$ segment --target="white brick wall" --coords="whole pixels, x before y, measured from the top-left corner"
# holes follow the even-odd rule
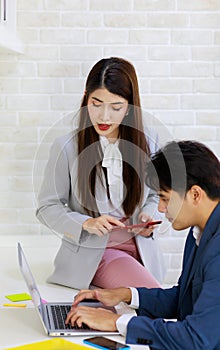
[[[35,205],[35,196],[33,192],[33,172],[39,176],[34,178],[34,191],[38,188],[45,162],[51,142],[58,135],[66,131],[70,126],[68,114],[78,108],[83,92],[85,79],[91,66],[100,58],[113,55],[126,58],[133,62],[138,74],[143,108],[158,118],[167,129],[171,138],[192,138],[206,143],[220,156],[220,31],[220,0],[214,0],[83,0],[28,0],[17,0],[17,13],[18,32],[25,45],[25,51],[22,55],[0,49],[0,155],[1,163],[0,186],[0,234],[45,234],[49,232],[37,222],[34,215]],[[159,236],[168,267],[168,271],[165,282],[169,284],[175,282],[181,265],[181,255],[186,233],[178,233],[168,230]]]

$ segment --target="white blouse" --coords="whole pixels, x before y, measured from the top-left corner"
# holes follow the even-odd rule
[[[107,180],[109,187],[110,199],[112,206],[116,209],[120,208],[123,201],[123,169],[122,156],[118,146],[119,144],[119,139],[114,143],[110,143],[106,137],[100,135],[100,141],[104,156],[102,163],[102,167],[105,167],[107,170]]]

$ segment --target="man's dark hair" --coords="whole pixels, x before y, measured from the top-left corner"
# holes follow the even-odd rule
[[[195,141],[180,141],[178,142],[172,141],[153,155],[147,164],[147,169],[146,184],[151,188],[157,191],[162,190],[166,191],[173,190],[179,193],[185,194],[193,185],[198,185],[204,190],[210,199],[215,200],[220,198],[220,164],[219,160],[210,149],[203,144]]]

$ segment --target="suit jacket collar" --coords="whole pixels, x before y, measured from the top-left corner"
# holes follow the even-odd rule
[[[209,240],[214,236],[220,224],[220,202],[215,208],[209,218],[207,222],[203,232],[201,238],[198,248],[197,249],[196,243],[192,250],[187,263],[183,272],[182,281],[181,286],[182,284],[183,288],[180,292],[180,305],[193,277],[194,274],[196,270],[200,265],[200,260],[201,260],[205,250],[207,248]]]

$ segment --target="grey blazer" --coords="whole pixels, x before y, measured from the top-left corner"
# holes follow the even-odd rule
[[[48,278],[48,282],[55,283],[78,289],[84,289],[89,287],[95,273],[103,255],[108,239],[108,235],[101,238],[94,234],[90,234],[86,231],[82,230],[82,224],[89,218],[81,204],[77,192],[77,150],[76,137],[73,132],[55,140],[51,148],[49,159],[46,166],[44,177],[38,197],[38,207],[36,215],[40,222],[48,227],[62,237],[61,245],[54,262],[54,273]],[[162,280],[165,272],[165,267],[162,254],[156,240],[149,239],[136,235],[136,241],[143,263],[155,276],[160,281]],[[157,204],[157,200],[154,192],[145,186],[143,202],[141,208],[135,210],[132,219],[135,224],[141,211],[158,219]],[[150,143],[151,152],[156,152],[158,145],[157,137],[148,129],[145,134]],[[96,188],[97,193],[103,193],[103,185],[99,179],[97,179]],[[100,214],[107,214],[102,204],[99,208]]]

